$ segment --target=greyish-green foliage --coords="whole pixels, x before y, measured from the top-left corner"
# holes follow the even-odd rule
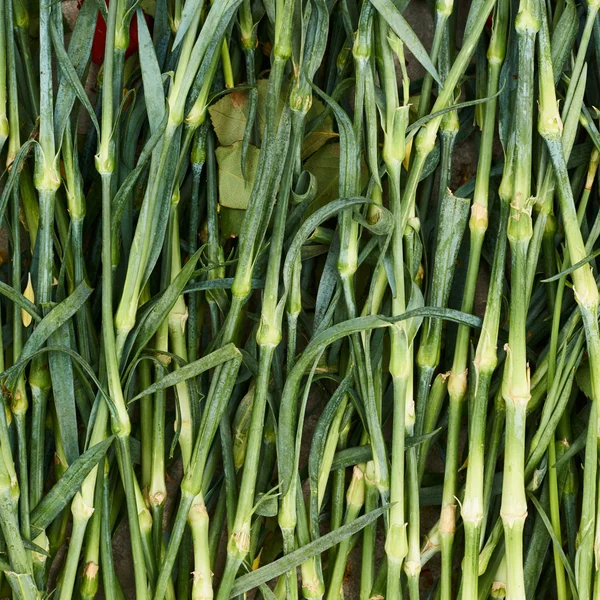
[[[418,2],[381,0],[84,0],[79,3],[0,0],[0,179],[0,508],[0,598],[70,598],[230,600],[252,592],[270,600],[370,599],[600,598],[600,492],[598,488],[600,369],[597,272],[600,232],[597,171],[599,165],[600,41],[599,0],[493,0]],[[432,41],[419,38],[426,18],[432,27]],[[438,580],[432,579],[428,561],[441,565]]]

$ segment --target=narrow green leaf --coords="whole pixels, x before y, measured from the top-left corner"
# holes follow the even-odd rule
[[[50,27],[52,40],[56,58],[64,75],[66,80],[71,86],[78,99],[86,110],[95,128],[99,137],[100,129],[96,115],[77,73],[74,68],[61,40],[56,28],[55,22],[53,20]],[[60,139],[62,139],[63,130],[59,131]],[[62,126],[66,126],[66,119]]]
[[[144,94],[150,129],[153,135],[160,128],[160,124],[163,120],[165,113],[165,109],[164,86],[160,69],[156,55],[154,45],[141,9],[137,8],[137,22],[139,45],[139,56],[142,75]]]
[[[557,84],[562,74],[564,65],[572,50],[576,40],[579,27],[579,19],[574,0],[566,0],[563,11],[552,33],[551,46],[551,53],[555,84]]]
[[[79,80],[83,81],[90,55],[93,41],[97,18],[99,2],[87,1],[82,4],[77,16],[74,28],[69,41],[68,51],[68,58]],[[74,89],[67,79],[64,77],[60,80],[55,104],[54,115],[55,136],[57,141],[61,140],[67,121],[71,117],[71,113],[76,96]]]
[[[309,473],[310,495],[310,512],[311,534],[313,539],[319,536],[319,531],[318,524],[319,520],[318,491],[319,478],[322,465],[326,444],[331,425],[346,394],[354,380],[354,374],[351,370],[342,381],[323,410],[317,422],[313,435],[310,448],[308,469]]]
[[[220,279],[208,280],[201,282],[196,282],[189,284],[184,288],[183,293],[187,293],[218,289],[230,289],[233,283],[233,278],[222,278]],[[251,284],[251,289],[260,289],[264,288],[264,280],[253,278]]]
[[[178,298],[182,293],[185,286],[193,275],[195,267],[203,250],[199,249],[188,261],[181,270],[162,295],[158,301],[146,315],[144,320],[136,327],[130,336],[129,347],[132,351],[124,353],[124,359],[128,354],[134,357],[146,346],[160,325],[168,315]]]
[[[315,306],[313,326],[315,331],[318,331],[330,305],[336,289],[338,282],[337,262],[339,254],[339,237],[336,232],[332,241],[319,283]]]
[[[295,460],[295,437],[297,414],[297,405],[300,385],[306,371],[313,363],[316,358],[331,344],[350,335],[383,327],[396,326],[401,322],[411,319],[426,317],[433,317],[467,325],[478,329],[481,325],[481,320],[474,316],[451,309],[447,309],[432,307],[425,307],[407,311],[398,317],[386,317],[375,315],[351,319],[335,325],[325,330],[312,339],[288,376],[283,390],[280,407],[279,422],[279,434],[277,439],[279,472],[282,483],[281,493],[285,496],[288,490],[296,469]]]
[[[189,28],[194,18],[203,8],[204,4],[204,0],[188,0],[184,5],[181,17],[173,44],[172,51],[175,51],[183,39]]]
[[[50,557],[50,554],[43,548],[26,539],[22,538],[23,546],[27,549],[40,554],[47,557]]]
[[[386,505],[364,515],[353,521],[335,530],[263,567],[237,578],[229,597],[233,598],[291,570],[313,557],[324,552],[347,538],[352,536],[377,519],[388,509],[390,505]]]
[[[558,469],[560,467],[572,459],[585,448],[586,442],[587,428],[573,441],[568,449],[554,464],[554,468]]]
[[[372,3],[397,36],[401,39],[412,53],[418,62],[426,69],[440,86],[444,86],[435,67],[431,61],[428,53],[421,43],[419,39],[395,5],[391,0],[372,0]]]
[[[573,596],[576,600],[578,599],[577,586],[574,573],[571,565],[565,554],[563,549],[555,533],[551,522],[539,501],[532,492],[527,492],[529,498],[533,503],[545,526],[549,535],[551,538],[555,548],[558,552],[566,572],[568,576],[571,589]]]
[[[580,261],[566,269],[555,275],[549,278],[541,280],[541,283],[548,283],[559,280],[563,277],[568,275],[582,266],[590,262],[600,255],[600,249],[598,249]]]
[[[82,281],[70,296],[53,308],[39,323],[23,347],[19,360],[11,369],[11,373],[7,380],[7,386],[10,390],[16,382],[15,375],[16,368],[22,368],[37,350],[48,340],[50,336],[64,324],[68,322],[83,305],[92,293],[92,288],[89,287],[85,281]]]
[[[211,353],[168,374],[141,392],[132,399],[132,402],[146,396],[175,385],[179,383],[198,376],[202,373],[213,368],[238,356],[242,357],[240,352],[233,343],[230,343]]]
[[[57,419],[57,423],[60,433],[67,463],[69,465],[73,464],[79,455],[78,429],[73,370],[73,366],[69,355],[63,352],[49,352],[49,364],[52,383],[53,396]],[[49,336],[49,345],[70,349],[71,345],[69,326],[65,324]]]
[[[362,445],[341,450],[336,453],[332,462],[331,471],[342,469],[362,463],[365,463],[372,459],[373,455],[371,445]],[[417,447],[429,440],[435,437],[444,429],[441,427],[422,436],[411,436],[406,438],[405,443],[405,448]],[[392,454],[390,449],[387,450],[388,455]]]
[[[501,89],[495,94],[491,96],[482,98],[475,100],[454,104],[438,111],[436,111],[425,116],[411,124],[407,129],[407,139],[412,138],[417,133],[418,129],[433,119],[453,111],[457,111],[465,108],[484,104],[496,98],[502,94],[506,85],[504,81]]]
[[[40,596],[32,576],[28,574],[17,574],[10,568],[6,571],[3,570],[8,582],[16,597],[20,600],[34,600]]]
[[[127,200],[140,176],[146,167],[151,156],[159,141],[161,141],[167,125],[168,119],[168,111],[164,111],[164,113],[162,121],[145,144],[141,152],[137,163],[135,167],[127,176],[112,201],[112,213],[111,218],[113,231],[118,231],[121,219]]]
[[[63,475],[44,497],[31,513],[31,528],[41,531],[47,528],[63,509],[79,489],[87,476],[103,457],[114,440],[114,436],[110,436],[87,450],[75,461],[68,468]]]
[[[36,306],[23,295],[13,288],[0,280],[0,294],[3,295],[29,314],[37,324],[43,319]]]
[[[70,356],[89,378],[93,381],[102,397],[107,403],[110,412],[113,417],[116,416],[115,407],[113,401],[104,389],[91,366],[76,352],[70,348],[53,346],[45,346],[33,352],[29,359],[30,360],[45,353],[55,352],[64,353]],[[17,363],[0,374],[0,378],[6,377],[10,377],[12,381],[20,372],[26,364],[19,361]]]
[[[5,214],[8,201],[15,186],[18,182],[23,163],[29,153],[31,148],[39,143],[34,139],[30,139],[23,143],[10,166],[10,170],[9,175],[0,196],[0,227],[1,225]]]
[[[340,137],[339,178],[339,194],[340,198],[347,197],[355,195],[358,191],[357,171],[355,163],[358,153],[356,137],[354,131],[353,126],[347,114],[341,108],[337,102],[313,84],[313,88],[332,110],[339,129]]]

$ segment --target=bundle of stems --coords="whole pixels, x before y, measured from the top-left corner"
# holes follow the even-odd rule
[[[348,593],[371,599],[595,598],[600,596],[600,502],[598,462],[600,379],[600,341],[597,261],[600,231],[597,173],[600,161],[598,1],[483,0],[429,3],[383,0],[178,0],[53,3],[0,0],[0,231],[0,596],[28,600],[50,597],[228,600],[252,592],[271,600],[336,600]],[[430,23],[432,42],[420,39],[416,23]]]

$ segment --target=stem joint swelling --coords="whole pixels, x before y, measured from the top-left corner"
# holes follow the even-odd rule
[[[503,397],[508,407],[514,410],[525,411],[531,398],[530,389],[530,374],[529,365],[527,362],[525,372],[525,381],[519,383],[522,385],[516,385],[512,377],[508,376],[503,384]],[[512,375],[513,365],[513,354],[511,348],[507,342],[504,347],[507,357],[509,375]]]
[[[477,353],[473,363],[476,386],[482,374],[483,373],[490,374],[494,372],[498,364],[496,344],[491,342],[490,340],[484,340],[481,347],[481,352]],[[482,331],[482,337],[485,335]]]
[[[242,525],[232,532],[230,536],[227,548],[227,554],[233,558],[242,561],[246,556],[250,549],[250,521],[246,520]]]
[[[394,523],[389,526],[385,547],[386,555],[388,560],[401,565],[408,552],[407,532],[406,534],[407,523],[397,524]]]
[[[513,501],[513,503],[510,509],[501,509],[500,514],[504,527],[512,530],[518,528],[522,531],[526,519],[528,514],[527,506],[526,502]]]
[[[471,217],[469,221],[469,228],[472,234],[480,235],[483,236],[487,230],[488,226],[488,210],[486,206],[474,200],[471,210]]]
[[[474,528],[478,528],[484,517],[484,509],[480,497],[466,498],[461,507],[461,516],[465,526],[469,525]]]
[[[54,193],[59,189],[61,181],[59,175],[57,161],[56,157],[48,157],[42,148],[37,149],[41,156],[41,160],[37,160],[34,172],[34,184],[36,189],[41,193]]]
[[[463,399],[467,391],[467,381],[468,369],[466,369],[461,372],[457,373],[452,370],[450,374],[448,380],[448,391],[450,398],[458,398]]]
[[[442,508],[440,512],[439,529],[440,536],[442,539],[446,536],[453,536],[456,531],[456,513],[457,505],[454,503],[448,504]]]

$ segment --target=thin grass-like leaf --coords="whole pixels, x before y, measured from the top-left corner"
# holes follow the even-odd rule
[[[79,80],[82,80],[87,66],[91,51],[97,19],[98,10],[97,3],[93,1],[85,1],[81,7],[77,16],[67,51],[69,60]],[[57,140],[61,140],[67,122],[70,117],[76,96],[74,88],[67,79],[63,78],[59,83],[55,105],[54,116],[55,135]]]
[[[76,71],[64,47],[56,28],[56,26],[53,22],[50,29],[57,60],[64,75],[67,81],[71,86],[77,98],[86,110],[98,134],[100,134],[100,127],[94,110]],[[63,128],[58,134],[62,136],[66,125],[66,121],[62,124]]]
[[[335,530],[271,563],[252,572],[237,578],[231,592],[230,598],[234,598],[239,595],[296,567],[319,554],[338,544],[345,539],[357,533],[381,516],[390,506],[385,505]]]
[[[78,430],[73,368],[70,356],[63,352],[49,352],[49,359],[50,374],[52,380],[54,404],[56,412],[57,422],[60,433],[66,460],[69,465],[73,463],[79,455]],[[71,343],[69,328],[65,323],[48,337],[49,345],[70,349]]]
[[[132,398],[132,402],[157,391],[166,389],[191,378],[195,378],[202,373],[214,368],[219,365],[241,355],[241,354],[234,344],[230,343],[211,353],[168,374]]]
[[[1,281],[0,282],[0,294],[3,295],[30,315],[35,322],[38,323],[42,320],[42,317],[35,305],[22,294],[20,293],[12,287]]]
[[[528,492],[528,497],[534,505],[543,522],[552,541],[560,556],[563,565],[568,575],[572,593],[574,598],[578,598],[576,579],[571,565],[563,550],[561,545],[557,537],[551,522],[539,501],[532,492]]]
[[[7,380],[7,387],[12,388],[16,382],[13,375],[15,367],[22,368],[33,355],[49,338],[56,331],[70,319],[74,316],[77,311],[81,308],[92,293],[92,290],[84,280],[74,291],[74,292],[63,301],[54,307],[39,323],[36,328],[23,347],[18,363],[15,364],[11,370],[11,374]]]
[[[398,37],[403,41],[419,63],[427,70],[438,84],[442,86],[443,84],[438,73],[429,56],[419,39],[404,18],[394,3],[390,0],[373,0],[373,4],[383,18]]]
[[[159,300],[153,307],[146,317],[132,332],[128,341],[130,350],[126,355],[129,354],[134,357],[146,346],[161,324],[167,317],[184,288],[193,275],[195,267],[203,250],[199,249],[187,262],[176,277],[167,288]]]
[[[91,471],[105,455],[108,449],[114,440],[114,436],[110,436],[101,442],[91,447],[69,466],[63,475],[44,497],[31,513],[31,527],[43,531],[59,514],[79,489],[84,480]]]
[[[163,120],[166,111],[164,93],[164,86],[160,70],[153,43],[142,11],[139,7],[137,10],[137,23],[139,43],[139,53],[146,104],[146,108],[148,115],[148,120],[152,134],[155,134]]]

